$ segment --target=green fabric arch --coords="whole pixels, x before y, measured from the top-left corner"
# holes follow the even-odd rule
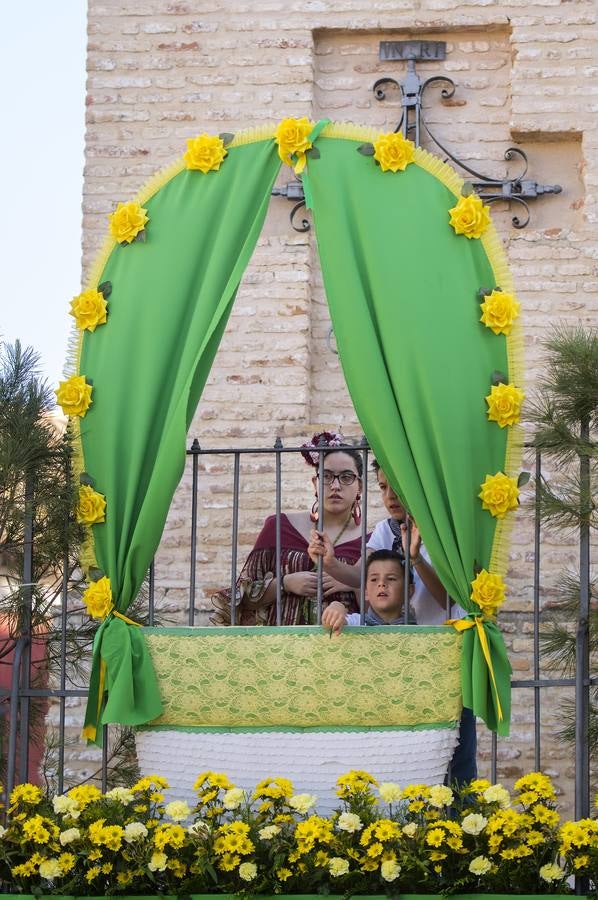
[[[497,280],[482,241],[457,236],[447,221],[456,196],[437,175],[414,163],[399,173],[381,172],[372,159],[356,152],[359,140],[328,136],[325,128],[303,176],[307,194],[311,199],[324,278],[341,361],[356,413],[380,463],[416,519],[438,573],[453,597],[472,614],[480,612],[468,598],[475,563],[488,569],[496,537],[496,522],[476,498],[484,477],[505,468],[508,430],[487,421],[485,400],[493,370],[510,371],[505,340],[479,324],[479,287],[494,287]],[[238,284],[259,236],[280,162],[272,135],[231,146],[219,172],[180,171],[143,204],[149,214],[145,241],[113,248],[97,282],[111,281],[108,322],[83,337],[78,371],[93,383],[93,403],[79,427],[85,469],[107,501],[106,523],[92,526],[96,563],[110,579],[117,612],[123,614],[135,597],[158,545],[174,491],[184,468],[186,434],[227,322]],[[159,716],[161,706],[156,681],[141,630],[111,614],[97,631],[85,732],[93,738],[101,721],[140,724]],[[502,637],[493,622],[482,626],[489,642],[503,713],[500,721],[477,629],[464,632],[463,700],[494,729],[508,734],[510,670]]]

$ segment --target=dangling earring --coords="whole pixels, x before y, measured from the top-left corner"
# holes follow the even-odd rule
[[[316,495],[310,514],[310,519],[313,524],[317,523],[319,518],[318,511],[318,499]]]
[[[360,503],[360,495],[358,494],[353,504],[352,511],[352,516],[356,526],[360,526],[362,517]]]

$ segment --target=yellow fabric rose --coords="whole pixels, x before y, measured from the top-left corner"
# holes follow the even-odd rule
[[[184,155],[184,159],[186,164],[187,169],[200,171],[205,174],[211,171],[218,171],[224,159],[227,155],[223,140],[219,136],[215,136],[204,133],[187,140],[187,150]]]
[[[278,146],[278,154],[283,163],[293,166],[292,155],[296,156],[295,170],[299,172],[305,167],[305,153],[313,145],[308,141],[308,137],[315,125],[305,117],[299,119],[289,118],[282,121],[278,126],[275,132],[275,140]]]
[[[502,383],[492,386],[490,394],[485,398],[488,406],[488,410],[487,415],[489,420],[495,422],[502,428],[508,425],[512,425],[519,422],[522,404],[525,396],[524,392],[511,383],[507,384]]]
[[[79,500],[77,508],[77,521],[81,524],[90,526],[105,521],[105,517],[106,501],[104,495],[95,491],[90,485],[81,485],[79,489]]]
[[[74,317],[78,328],[87,330],[93,332],[97,326],[106,323],[107,319],[107,303],[102,292],[95,290],[86,290],[72,299],[70,314]]]
[[[494,475],[487,475],[481,486],[481,490],[478,496],[482,501],[483,509],[489,511],[494,517],[503,519],[509,510],[517,508],[519,493],[516,479],[499,472]]]
[[[59,387],[55,392],[58,403],[66,416],[77,416],[84,417],[88,409],[91,404],[92,386],[86,383],[85,377],[81,375],[76,375],[63,382],[59,382]]]
[[[505,599],[505,591],[506,587],[501,577],[490,573],[486,570],[482,569],[471,583],[472,591],[470,597],[480,608],[483,614],[487,616],[494,616],[499,608],[503,603]]]
[[[109,577],[104,576],[97,581],[90,583],[83,595],[83,600],[86,604],[89,615],[94,618],[105,619],[113,607],[113,600]]]
[[[110,232],[115,239],[120,243],[131,243],[144,228],[149,219],[147,215],[147,210],[143,208],[138,204],[134,202],[130,202],[125,204],[119,203],[114,213],[109,216],[110,228]]]
[[[469,239],[481,237],[490,223],[490,211],[488,206],[484,204],[480,197],[473,193],[468,196],[460,197],[455,207],[450,209],[450,224],[458,235],[463,234]]]
[[[495,335],[502,334],[509,335],[511,331],[513,322],[519,315],[520,309],[520,305],[511,294],[501,291],[493,290],[491,294],[486,297],[481,305],[482,313],[480,321],[494,332]]]
[[[382,171],[391,171],[395,173],[399,170],[404,171],[407,166],[414,161],[415,155],[415,146],[413,142],[404,138],[402,134],[398,133],[391,133],[380,136],[373,144],[374,150],[374,159],[379,162]]]

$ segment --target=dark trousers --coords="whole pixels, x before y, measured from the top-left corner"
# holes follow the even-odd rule
[[[472,710],[464,707],[460,721],[459,742],[454,752],[447,779],[451,785],[455,784],[459,787],[477,778],[477,744],[476,721]]]

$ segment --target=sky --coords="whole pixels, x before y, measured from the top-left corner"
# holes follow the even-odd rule
[[[0,340],[13,343],[16,339],[39,352],[41,373],[55,387],[62,374],[72,319],[68,314],[70,299],[80,292],[81,262],[82,187],[84,154],[86,15],[86,0],[30,0],[24,7],[17,3],[3,4],[2,19],[3,42],[0,57],[0,107],[3,119],[0,159],[3,182],[4,214],[0,216],[1,262]]]

